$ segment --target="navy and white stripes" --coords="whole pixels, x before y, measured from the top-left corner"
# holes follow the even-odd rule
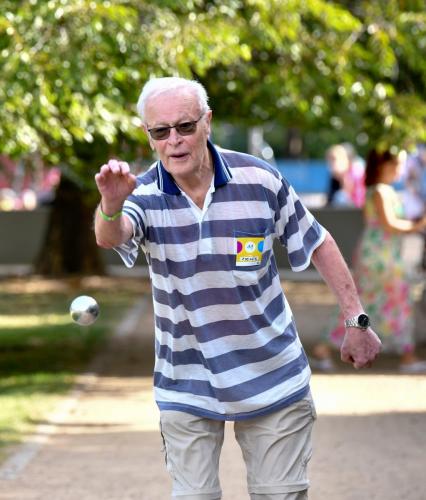
[[[309,264],[312,253],[325,237],[325,231],[302,204],[294,191],[275,169],[250,155],[216,149],[209,141],[208,146],[214,162],[215,176],[208,196],[211,202],[201,211],[179,188],[160,162],[139,178],[137,188],[125,203],[124,212],[134,224],[134,238],[117,249],[127,266],[133,266],[140,246],[146,252],[152,282],[155,319],[155,345],[156,355],[154,381],[156,400],[159,408],[179,410],[217,419],[244,419],[274,411],[303,397],[309,389],[310,370],[298,336],[290,308],[283,294],[272,249],[274,239],[278,239],[287,249],[290,264],[295,271],[304,270]]]

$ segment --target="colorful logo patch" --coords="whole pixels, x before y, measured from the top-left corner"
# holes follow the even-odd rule
[[[259,265],[261,262],[264,245],[265,237],[254,237],[250,236],[248,237],[236,237],[236,266],[252,266]]]

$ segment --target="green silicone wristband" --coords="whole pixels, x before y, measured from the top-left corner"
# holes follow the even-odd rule
[[[122,209],[111,216],[109,216],[103,212],[102,208],[103,207],[99,206],[99,212],[102,219],[109,222],[114,221],[119,218],[122,214]]]

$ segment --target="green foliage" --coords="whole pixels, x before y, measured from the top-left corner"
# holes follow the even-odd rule
[[[0,93],[1,109],[3,152],[14,155],[39,151],[46,160],[53,163],[79,164],[73,150],[75,143],[82,142],[90,144],[99,136],[108,145],[113,143],[120,131],[133,130],[130,113],[122,112],[126,107],[125,97],[133,85],[137,85],[140,75],[135,69],[130,57],[119,56],[127,51],[127,45],[135,42],[135,25],[136,17],[130,8],[118,5],[114,8],[106,2],[66,1],[53,0],[46,2],[31,1],[27,2],[5,2],[4,18],[10,24],[2,33],[1,65],[3,77],[8,83]],[[122,62],[124,62],[126,79],[123,77]]]
[[[257,125],[269,121],[307,131],[329,129],[338,136],[354,137],[360,147],[376,142],[403,145],[426,140],[425,120],[426,116],[426,16],[422,0],[339,1],[317,0],[140,0],[32,0],[26,1],[2,0],[0,12],[0,68],[2,79],[0,90],[0,151],[15,157],[39,153],[47,163],[68,165],[78,177],[92,175],[102,162],[114,155],[131,158],[149,153],[134,107],[143,84],[150,76],[179,75],[197,78],[206,83],[217,118]]]
[[[297,127],[305,133],[329,130],[331,138],[345,137],[365,149],[376,143],[408,147],[418,141],[426,141],[426,63],[423,56],[426,46],[426,16],[423,2],[384,1],[334,2],[321,0],[291,1],[254,0],[241,2],[240,16],[247,20],[239,39],[252,51],[250,64],[237,60],[236,64],[213,66],[204,80],[213,97],[214,109],[222,115],[228,114],[237,122],[250,120],[253,125],[272,120],[280,125]]]
[[[144,141],[134,107],[143,82],[153,75],[204,73],[216,60],[229,61],[244,54],[245,49],[236,47],[235,30],[231,17],[213,9],[196,14],[190,9],[201,2],[164,2],[60,0],[39,1],[32,0],[25,2],[3,1],[0,17],[0,66],[3,84],[0,88],[1,152],[14,156],[19,156],[38,152],[49,163],[70,165],[78,174],[93,169],[112,155],[122,151],[125,142],[129,153],[134,145]],[[228,50],[231,44],[235,46],[234,50]]]

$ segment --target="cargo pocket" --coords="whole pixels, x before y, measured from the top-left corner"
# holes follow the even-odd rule
[[[168,452],[167,443],[164,435],[161,420],[160,418],[159,428],[160,426],[160,432],[162,439],[163,447],[162,445],[161,452],[163,453],[166,467],[166,469],[168,472],[172,477],[174,479],[173,469],[170,461]]]

